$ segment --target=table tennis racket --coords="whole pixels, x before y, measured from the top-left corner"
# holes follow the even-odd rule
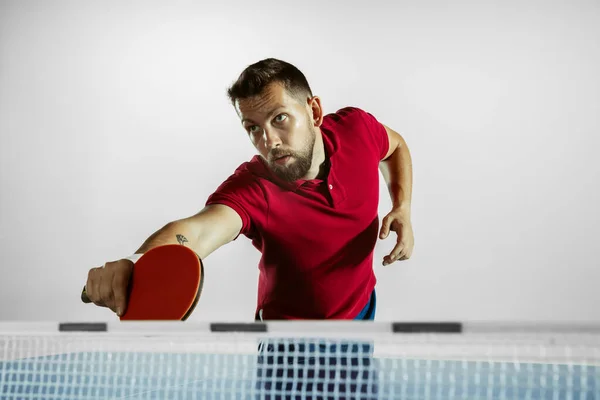
[[[202,261],[192,249],[178,244],[170,244],[152,248],[143,255],[139,259],[134,265],[129,287],[127,307],[120,320],[186,320],[194,310],[201,294],[204,278],[204,270]],[[83,302],[90,303],[84,287],[81,297]]]

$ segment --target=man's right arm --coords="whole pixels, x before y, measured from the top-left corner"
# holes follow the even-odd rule
[[[220,247],[232,241],[239,235],[242,228],[242,218],[231,208],[225,205],[216,204],[207,206],[198,213],[189,217],[171,222],[151,235],[135,253],[144,253],[155,247],[168,244],[179,244],[192,248],[202,260]],[[89,271],[86,286],[86,294],[93,303],[99,306],[108,307],[119,315],[123,314],[127,305],[127,289],[133,268],[133,262],[123,259],[112,262],[107,262],[103,267],[93,268]]]
[[[189,247],[195,251],[201,259],[204,259],[218,248],[234,240],[239,234],[242,228],[242,220],[238,213],[228,206],[217,204],[207,206],[198,213],[190,217],[170,222],[148,238],[135,253],[144,253],[154,247],[169,244],[180,244]]]

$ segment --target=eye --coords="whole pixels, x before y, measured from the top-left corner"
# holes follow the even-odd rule
[[[256,125],[251,125],[253,126],[249,126],[247,129],[249,133],[255,133],[257,132],[259,127]]]
[[[280,123],[284,121],[287,119],[287,115],[285,114],[279,114],[273,119],[277,122]]]

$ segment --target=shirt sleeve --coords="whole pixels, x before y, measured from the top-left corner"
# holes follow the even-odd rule
[[[263,192],[259,184],[251,173],[238,169],[235,173],[230,176],[222,183],[218,187],[207,199],[206,205],[221,204],[229,207],[238,213],[242,220],[242,227],[240,233],[249,236],[255,227],[257,222],[264,213],[265,199]]]
[[[353,122],[359,124],[357,125],[363,127],[366,134],[367,141],[371,148],[372,147],[381,161],[387,154],[389,149],[389,140],[387,132],[383,124],[376,119],[372,114],[356,107],[347,107],[339,111],[356,121]]]

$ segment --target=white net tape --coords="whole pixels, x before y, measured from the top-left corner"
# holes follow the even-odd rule
[[[487,332],[452,334],[395,334],[384,331],[369,332],[369,328],[329,331],[317,322],[312,331],[291,329],[265,333],[217,333],[187,325],[130,325],[106,332],[58,332],[51,329],[3,329],[0,323],[0,399],[7,399],[318,399],[600,399],[600,336],[592,333]]]

